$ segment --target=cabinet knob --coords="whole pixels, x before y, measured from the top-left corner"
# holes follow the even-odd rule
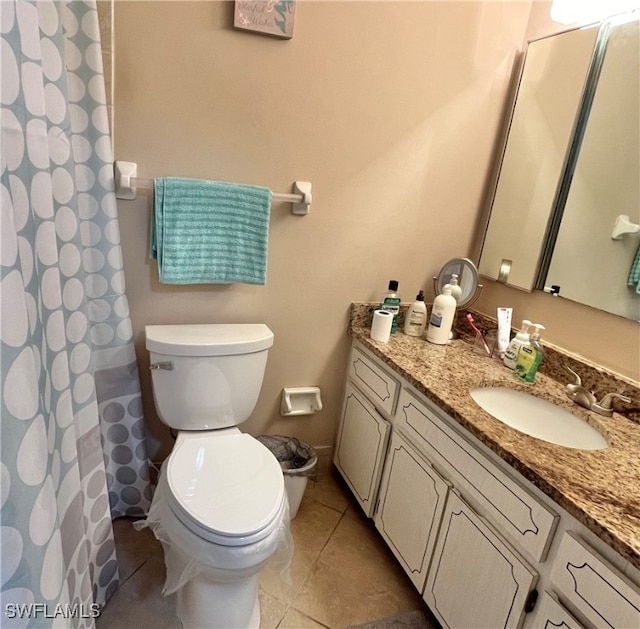
[[[524,607],[524,612],[528,614],[528,613],[532,612],[535,607],[539,594],[537,590],[533,589],[528,595]]]

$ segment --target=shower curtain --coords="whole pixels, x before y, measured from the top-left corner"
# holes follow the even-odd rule
[[[111,519],[121,515],[144,515],[151,499],[139,383],[124,281],[113,181],[112,149],[109,132],[96,2],[2,0],[0,4],[1,62],[0,284],[2,405],[0,441],[1,595],[0,623],[1,627],[93,626],[97,611],[119,584]]]

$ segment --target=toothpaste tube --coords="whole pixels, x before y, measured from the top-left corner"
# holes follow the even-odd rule
[[[511,329],[512,308],[499,307],[497,310],[498,332],[497,345],[497,356],[502,357],[509,346]]]

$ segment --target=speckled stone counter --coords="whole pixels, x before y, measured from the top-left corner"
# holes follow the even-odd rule
[[[348,332],[424,395],[435,403],[472,434],[637,568],[640,569],[640,425],[627,417],[617,413],[608,419],[578,406],[566,397],[563,384],[540,372],[534,385],[522,384],[500,363],[474,352],[470,343],[461,337],[444,346],[432,345],[425,340],[396,333],[387,344],[370,340],[370,307],[353,305]],[[595,451],[578,450],[555,445],[529,436],[503,424],[478,407],[467,392],[478,386],[506,386],[524,391],[548,400],[582,418],[601,432],[610,444],[607,449]],[[638,390],[627,381],[623,390],[637,399]]]

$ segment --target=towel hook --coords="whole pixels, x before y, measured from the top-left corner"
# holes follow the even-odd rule
[[[624,235],[640,233],[640,224],[635,224],[631,222],[628,215],[619,215],[615,221],[611,237],[614,240],[621,240]]]

